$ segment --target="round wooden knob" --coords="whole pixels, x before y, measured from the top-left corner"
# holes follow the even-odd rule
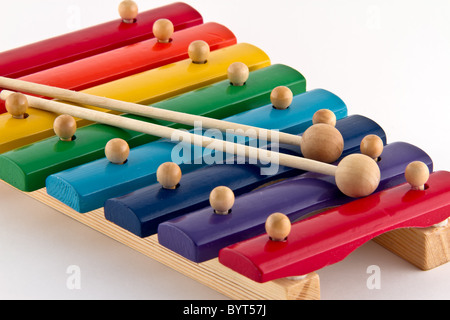
[[[208,43],[202,40],[196,40],[191,43],[188,48],[188,52],[189,56],[193,63],[199,64],[203,64],[206,63],[210,53],[210,48]]]
[[[7,111],[11,114],[13,118],[20,119],[24,119],[26,116],[26,112],[28,108],[28,100],[25,95],[24,95],[20,93],[11,93],[13,94],[9,95],[5,101],[5,106]]]
[[[337,160],[342,155],[344,144],[343,138],[340,132],[334,126],[323,123],[319,123],[311,126],[303,133],[300,145],[302,154],[306,158],[327,163],[331,163]]]
[[[138,7],[136,3],[134,1],[130,0],[125,0],[120,3],[118,8],[119,14],[123,21],[123,22],[128,23],[133,23],[135,20],[138,14]]]
[[[59,137],[61,141],[72,141],[74,136],[77,129],[77,125],[76,121],[72,116],[68,115],[60,115],[55,119],[53,127],[54,129],[55,134]]]
[[[292,103],[293,98],[293,94],[291,90],[288,87],[284,86],[279,86],[272,90],[270,97],[271,102],[274,107],[275,108],[281,110],[287,109]]]
[[[361,140],[360,149],[361,153],[366,155],[377,161],[381,154],[382,154],[384,147],[382,139],[379,136],[372,134],[364,137],[362,141]]]
[[[229,188],[225,186],[220,186],[215,188],[214,188],[210,194],[210,198],[209,199],[211,207],[213,208],[216,214],[220,214],[224,215],[230,213],[235,200],[234,192]]]
[[[231,84],[235,86],[243,86],[246,82],[248,80],[249,74],[249,69],[246,64],[245,64],[241,62],[235,62],[230,65],[227,71],[228,75],[228,78]]]
[[[362,154],[351,154],[340,161],[335,172],[335,180],[338,187],[341,192],[350,197],[356,198],[368,196],[376,190],[380,181],[380,170],[377,163],[371,158]]]
[[[314,113],[312,121],[313,124],[322,123],[328,124],[334,126],[336,125],[336,118],[335,114],[331,110],[325,109],[321,109]]]
[[[115,138],[108,141],[108,142],[105,147],[105,154],[107,158],[111,163],[118,164],[124,164],[127,160],[130,151],[128,143],[124,140],[119,138]]]
[[[160,165],[157,170],[157,181],[161,184],[163,188],[168,189],[176,189],[181,179],[182,173],[180,167],[175,163],[171,162],[167,162]]]
[[[407,182],[411,185],[412,189],[417,190],[425,190],[425,184],[428,180],[430,174],[428,166],[424,163],[420,161],[416,161],[409,163],[405,170],[405,178]]]
[[[170,20],[166,19],[159,19],[154,23],[153,28],[153,32],[154,36],[158,39],[158,41],[162,43],[166,43],[170,42],[171,36],[172,36],[174,32],[174,28],[173,24]]]
[[[270,215],[267,219],[265,225],[265,229],[271,240],[276,241],[284,241],[288,236],[291,230],[291,223],[289,219],[286,215],[277,212]]]

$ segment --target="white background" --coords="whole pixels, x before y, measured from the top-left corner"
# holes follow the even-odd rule
[[[330,0],[224,1],[185,1],[201,12],[205,22],[214,21],[224,25],[234,32],[239,42],[248,42],[261,48],[271,57],[272,63],[286,64],[302,72],[308,81],[308,89],[323,88],[332,91],[345,101],[351,114],[362,114],[376,121],[386,130],[388,142],[399,141],[409,142],[427,151],[434,161],[436,170],[450,170],[449,132],[450,108],[450,2],[445,0],[421,1]],[[227,299],[220,294],[37,202],[6,185],[0,183],[0,299]],[[425,273],[370,241],[340,263],[320,270],[322,299],[450,299],[450,263]],[[117,18],[117,6],[120,1],[27,0],[9,1],[0,0],[1,51]],[[67,268],[73,264],[81,269],[81,289],[69,290],[66,285]],[[381,289],[369,290],[366,284],[368,278],[367,267],[378,265],[381,271]],[[168,1],[137,1],[141,11],[172,3]]]

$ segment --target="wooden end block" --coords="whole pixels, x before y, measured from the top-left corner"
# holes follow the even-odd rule
[[[375,242],[381,245],[424,271],[432,269],[444,264],[450,261],[450,223],[443,227],[413,228],[407,228],[394,230],[381,235],[374,239]]]

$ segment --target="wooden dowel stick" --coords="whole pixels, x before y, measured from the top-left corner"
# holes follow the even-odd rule
[[[193,134],[185,131],[128,118],[94,110],[71,105],[51,100],[25,95],[28,99],[29,105],[35,108],[61,114],[67,114],[78,118],[126,129],[132,130],[159,137],[170,139],[174,141],[190,142],[191,144],[231,154],[236,154],[269,163],[281,165],[302,170],[310,171],[327,175],[335,175],[336,166],[300,157],[284,154],[243,145]],[[6,100],[8,96],[15,92],[4,90],[0,94],[0,99]]]
[[[202,128],[217,129],[224,132],[227,130],[234,130],[239,136],[239,131],[252,138],[262,137],[267,141],[272,141],[300,146],[301,136],[244,125],[229,122],[170,110],[166,110],[154,107],[141,105],[129,102],[121,101],[109,98],[92,95],[85,93],[34,83],[16,79],[12,79],[4,77],[0,77],[0,87],[3,88],[57,99],[84,105],[88,105],[131,114],[147,117],[193,126],[201,120]]]

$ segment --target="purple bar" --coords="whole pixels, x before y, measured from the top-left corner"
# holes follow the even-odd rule
[[[343,204],[355,200],[344,195],[339,191],[334,182],[334,177],[311,173],[307,173],[299,176],[236,198],[231,214],[223,216],[214,214],[213,210],[210,206],[170,221],[160,224],[158,230],[158,237],[160,244],[185,257],[195,262],[202,262],[217,257],[220,249],[230,245],[256,236],[265,232],[264,225],[268,216],[275,212],[281,212],[287,215],[292,222],[301,219],[312,212]],[[405,182],[404,173],[406,167],[410,162],[418,160],[427,164],[432,172],[432,161],[427,154],[415,146],[406,143],[398,142],[386,146],[381,157],[379,164],[381,175],[381,181],[377,191],[385,189]]]

